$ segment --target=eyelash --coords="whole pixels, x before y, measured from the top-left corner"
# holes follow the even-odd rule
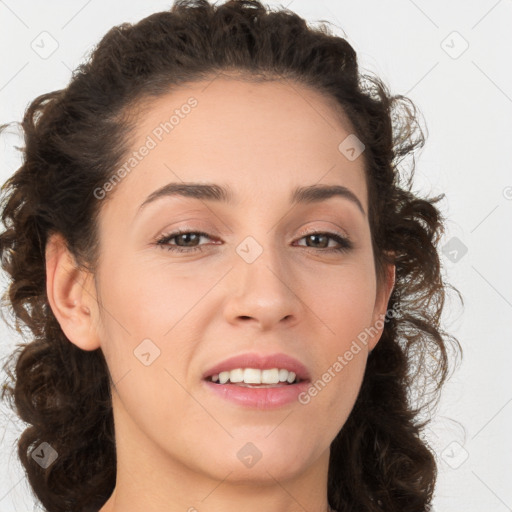
[[[203,246],[191,247],[183,247],[168,245],[169,241],[183,234],[193,234],[212,239],[206,232],[189,230],[183,229],[185,230],[179,230],[167,235],[164,235],[156,240],[156,244],[162,248],[171,251],[181,253],[191,253],[203,250]],[[341,253],[350,251],[353,247],[352,242],[347,238],[332,232],[313,231],[304,234],[298,239],[301,240],[309,236],[318,235],[326,235],[340,244],[340,247],[330,248],[324,248],[316,249],[328,253]],[[313,247],[304,247],[307,249],[315,250]]]

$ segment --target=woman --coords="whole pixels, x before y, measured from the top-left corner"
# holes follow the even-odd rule
[[[436,477],[435,456],[420,435],[428,420],[419,421],[421,412],[435,400],[448,374],[447,342],[457,342],[439,327],[447,285],[442,280],[437,244],[444,225],[435,198],[421,198],[411,192],[412,175],[405,182],[396,165],[425,142],[410,100],[390,94],[379,78],[360,75],[353,47],[324,28],[313,29],[291,11],[270,12],[256,1],[230,1],[218,6],[199,0],[176,2],[171,10],[111,29],[66,88],[34,99],[22,121],[26,142],[23,164],[4,186],[2,216],[6,229],[0,236],[3,267],[13,280],[3,298],[21,324],[29,326],[33,338],[13,356],[12,385],[3,389],[28,427],[19,440],[19,454],[35,494],[48,511],[150,512],[167,510],[322,511],[426,511],[432,499]],[[430,389],[415,406],[411,397],[417,383]]]

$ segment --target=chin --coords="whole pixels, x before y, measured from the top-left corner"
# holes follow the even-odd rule
[[[293,478],[302,473],[319,457],[313,453],[314,448],[308,445],[307,441],[300,439],[294,443],[284,431],[282,436],[277,435],[275,430],[272,434],[272,429],[265,428],[261,435],[247,436],[234,440],[217,454],[210,451],[210,458],[215,460],[215,468],[210,468],[209,472],[213,471],[216,478],[224,479],[229,474],[228,480],[232,482],[246,483],[275,484],[275,479],[280,481]],[[283,441],[287,438],[288,442]]]

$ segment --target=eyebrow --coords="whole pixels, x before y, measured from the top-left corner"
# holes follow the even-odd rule
[[[207,200],[232,204],[234,201],[234,195],[230,188],[211,183],[203,183],[183,182],[181,183],[169,183],[151,193],[139,207],[139,211],[152,202],[163,197],[174,196],[188,197],[203,200]],[[296,187],[292,192],[289,200],[292,205],[301,204],[316,203],[327,200],[333,197],[341,197],[350,201],[356,205],[363,215],[367,215],[358,197],[349,189],[340,185],[312,185]]]

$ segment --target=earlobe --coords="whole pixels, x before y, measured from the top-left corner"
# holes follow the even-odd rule
[[[77,268],[74,258],[68,249],[64,238],[60,233],[55,233],[50,236],[46,245],[45,255],[46,267],[46,287],[49,304],[66,337],[73,343],[80,348],[87,351],[99,348],[100,344],[99,337],[96,331],[93,316],[97,311],[96,304],[97,304],[95,291],[91,274]]]
[[[376,299],[373,317],[373,330],[378,332],[373,336],[368,344],[369,350],[371,352],[378,342],[384,329],[388,303],[395,285],[396,273],[396,268],[394,264],[388,264],[386,270],[386,277],[384,281],[381,285],[378,291]]]

